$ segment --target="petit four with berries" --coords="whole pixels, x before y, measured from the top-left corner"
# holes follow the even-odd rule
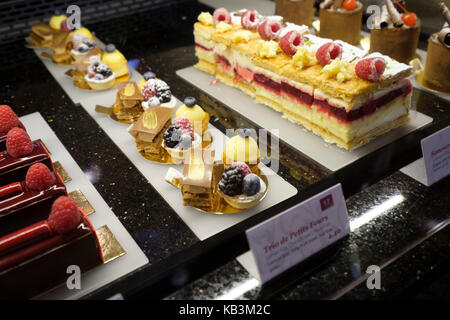
[[[16,127],[8,131],[6,142],[6,150],[0,152],[0,180],[3,185],[19,181],[25,176],[29,167],[35,163],[42,162],[54,171],[53,165],[48,152],[44,145],[39,141],[32,141],[26,131],[20,128]]]
[[[73,60],[75,61],[81,57],[84,56],[90,51],[95,48],[96,44],[95,41],[81,34],[77,33],[78,34],[73,34],[72,39],[72,43],[73,47],[70,52]]]
[[[114,73],[116,78],[120,81],[124,81],[128,80],[129,76],[129,71],[126,58],[124,56],[119,50],[117,50],[114,44],[107,44],[104,49],[104,54],[103,52],[102,59],[103,63],[107,65],[111,68]]]
[[[197,103],[196,99],[193,97],[186,97],[184,100],[184,104],[178,108],[175,114],[175,118],[187,118],[191,123],[194,128],[195,132],[199,134],[206,132],[208,128],[209,121],[210,117],[208,113],[203,110]]]
[[[142,106],[144,110],[149,108],[151,106],[160,106],[172,109],[176,104],[176,99],[172,95],[169,85],[164,81],[151,76],[154,75],[146,74],[151,77],[146,81],[141,90],[144,101],[142,102]]]
[[[136,122],[129,127],[128,131],[136,140],[136,146],[139,153],[147,159],[158,162],[166,162],[168,158],[162,146],[165,133],[171,124],[171,115],[172,111],[171,109],[159,106],[152,106],[145,110]]]
[[[0,202],[0,237],[27,226],[46,218],[53,202],[61,195],[67,195],[66,187],[58,173],[51,172],[45,164],[41,163],[35,163],[29,167],[25,176],[20,179],[23,181],[14,182],[6,185],[0,186],[0,194],[2,198]]]
[[[222,155],[222,159],[225,165],[229,166],[236,162],[243,162],[248,165],[252,172],[257,173],[259,172],[258,167],[260,160],[260,153],[258,145],[254,137],[256,137],[255,132],[256,131],[245,128],[241,128],[236,131],[236,135],[231,138],[226,142],[225,149]]]
[[[102,62],[98,55],[94,55],[89,57],[89,61],[86,74],[84,78],[86,82],[92,90],[105,90],[111,88],[115,85],[116,75],[108,65]]]
[[[231,206],[238,209],[247,209],[259,203],[266,192],[267,187],[264,181],[256,174],[252,173],[248,165],[243,162],[236,162],[226,167],[222,175],[222,177],[218,185],[218,194]]]
[[[12,109],[9,106],[5,105],[0,105],[0,151],[2,151],[6,149],[6,145],[7,133],[13,128],[17,127],[21,128],[25,130],[24,126],[23,125],[19,120],[19,119]]]
[[[204,149],[198,148],[190,152],[189,161],[185,161],[183,169],[183,178],[181,182],[181,190],[183,202],[183,205],[190,206],[206,211],[210,211],[214,206],[216,200],[215,193],[215,188],[216,188],[213,177],[214,159],[215,151],[210,149]]]
[[[450,30],[450,10],[444,3],[440,3],[440,9],[445,21],[444,25],[440,31],[431,35],[428,41],[427,57],[423,77],[423,81],[425,86],[435,90],[450,93]]]
[[[3,290],[0,294],[1,299],[19,299],[30,298],[67,281],[67,265],[76,265],[84,272],[104,263],[102,249],[96,231],[85,213],[77,207],[75,201],[66,196],[60,196],[53,203],[47,219],[41,220],[5,235],[0,238],[0,281]]]
[[[115,103],[113,107],[113,113],[116,118],[121,122],[126,123],[132,123],[138,119],[141,115],[143,111],[141,104],[143,100],[143,98],[138,87],[136,83],[132,81],[128,81],[124,82],[118,82],[117,85],[118,90]]]
[[[320,32],[319,30],[320,37],[329,38],[335,40],[341,40],[354,45],[359,45],[361,36],[360,32],[361,32],[363,9],[363,5],[358,0],[326,0],[320,4]]]
[[[276,0],[275,14],[282,16],[284,20],[299,25],[305,25],[311,27],[314,16],[316,11],[315,6],[315,0],[299,0],[295,1],[289,0]]]
[[[170,154],[171,158],[174,163],[180,163],[184,161],[188,153],[191,152],[191,149],[195,149],[202,148],[202,137],[198,133],[194,133],[194,129],[189,119],[181,117],[182,118],[176,118],[172,120],[172,123],[165,132],[164,135],[163,146],[168,153]]]
[[[386,0],[381,9],[381,15],[372,24],[370,35],[370,52],[378,52],[403,63],[408,63],[415,58],[420,33],[421,23],[420,19],[412,12],[408,12],[405,7],[405,1],[390,0]]]

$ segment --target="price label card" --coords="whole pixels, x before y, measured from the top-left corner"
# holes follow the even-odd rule
[[[422,139],[421,144],[427,179],[427,183],[429,186],[438,181],[444,178],[450,174],[450,126],[449,126],[431,135],[426,138]]]
[[[350,229],[346,205],[341,185],[339,184],[303,202],[246,231],[246,233],[250,248],[254,256],[261,280],[264,283],[296,264],[302,261],[348,234]]]

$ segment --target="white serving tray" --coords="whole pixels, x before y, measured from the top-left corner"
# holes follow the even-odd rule
[[[63,73],[71,67],[60,66],[55,64],[40,54],[41,49],[33,49],[52,75],[74,102],[78,102],[93,118],[105,132],[146,178],[149,182],[188,226],[201,241],[210,237],[264,210],[293,196],[297,193],[297,189],[262,164],[261,168],[268,176],[270,189],[263,201],[255,207],[239,213],[220,215],[200,212],[191,207],[183,206],[182,201],[181,191],[166,182],[164,178],[170,166],[182,171],[182,165],[171,165],[155,163],[143,158],[137,151],[134,138],[127,131],[128,125],[122,124],[113,120],[108,116],[95,111],[95,105],[112,106],[115,101],[117,89],[113,89],[100,92],[83,90],[75,87],[72,80]],[[224,134],[210,124],[209,129],[214,137],[212,146],[216,151],[216,160],[220,159],[224,146],[222,145]],[[131,81],[139,82],[143,77],[133,68]],[[177,98],[177,107],[182,103]],[[103,44],[98,40],[101,47]]]
[[[96,230],[106,224],[126,252],[126,254],[107,263],[82,274],[81,281],[81,289],[68,290],[65,284],[59,287],[38,296],[34,299],[77,299],[115,280],[148,263],[148,259],[103,199],[71,156],[64,146],[39,113],[36,112],[20,118],[32,140],[41,139],[51,154],[52,162],[59,161],[71,178],[71,181],[65,183],[69,192],[78,189],[83,193],[88,201],[96,211],[88,217]]]
[[[223,103],[252,121],[258,125],[268,130],[275,129],[279,129],[279,138],[289,144],[296,149],[331,170],[335,171],[374,151],[419,128],[424,126],[432,121],[432,118],[419,112],[411,111],[411,119],[409,123],[399,128],[397,128],[375,139],[366,145],[352,151],[348,151],[332,144],[326,143],[323,139],[302,127],[283,118],[280,113],[263,104],[257,103],[254,99],[240,91],[239,89],[231,87],[220,82],[212,85],[210,83],[215,77],[205,72],[199,70],[193,67],[188,67],[177,71],[177,75]]]

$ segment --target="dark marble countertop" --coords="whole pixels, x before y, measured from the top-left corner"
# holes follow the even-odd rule
[[[149,259],[148,265],[86,297],[89,298],[106,298],[120,291],[127,298],[163,298],[178,288],[183,288],[167,298],[207,299],[219,296],[235,285],[252,277],[232,257],[244,252],[247,246],[242,229],[236,228],[209,241],[200,241],[83,108],[71,101],[32,51],[25,48],[22,40],[1,45],[0,50],[4,62],[0,67],[0,103],[12,106],[19,116],[39,111],[50,126]],[[280,148],[280,175],[298,189],[300,196],[304,196],[334,181],[342,182],[345,187],[350,218],[357,217],[392,196],[402,194],[402,201],[386,213],[352,232],[331,258],[312,271],[308,270],[292,277],[288,284],[282,282],[270,293],[258,285],[240,298],[258,299],[268,297],[283,299],[326,298],[363,298],[372,296],[359,288],[368,264],[385,264],[386,270],[397,262],[401,265],[394,270],[418,270],[427,263],[408,258],[408,253],[426,244],[431,238],[437,243],[443,244],[436,226],[447,221],[450,207],[448,178],[436,187],[426,188],[397,170],[421,156],[418,141],[422,134],[432,132],[448,123],[450,118],[450,105],[430,94],[416,89],[413,97],[418,110],[434,118],[433,124],[417,135],[412,134],[395,145],[362,159],[351,167],[334,174],[281,141]],[[222,131],[243,126],[256,127],[250,119],[246,119],[176,76],[175,71],[195,63],[192,29],[192,25],[200,11],[208,9],[194,1],[187,5],[172,6],[88,25],[102,41],[114,43],[128,59],[140,59],[139,71],[144,72],[150,69],[170,84],[174,95],[181,98],[188,95],[196,96],[202,105],[211,115],[215,126]],[[227,236],[239,245],[221,259],[201,263],[205,268],[193,273],[191,266],[197,258],[211,252]],[[157,294],[150,289],[160,279],[167,279],[166,270],[173,270],[169,284]],[[448,263],[447,257],[437,253],[428,255],[432,265]],[[405,155],[394,150],[406,148]],[[270,211],[271,216],[282,207]],[[353,176],[352,171],[358,172],[359,178]]]

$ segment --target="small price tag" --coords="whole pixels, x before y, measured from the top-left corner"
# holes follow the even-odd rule
[[[449,126],[431,135],[426,138],[422,139],[421,144],[423,156],[424,160],[428,186],[429,186],[444,178],[450,174],[450,126]]]
[[[346,205],[341,185],[338,184],[258,225],[246,231],[246,233],[250,248],[254,256],[261,280],[264,283],[317,252],[333,243],[348,234],[350,229]]]

